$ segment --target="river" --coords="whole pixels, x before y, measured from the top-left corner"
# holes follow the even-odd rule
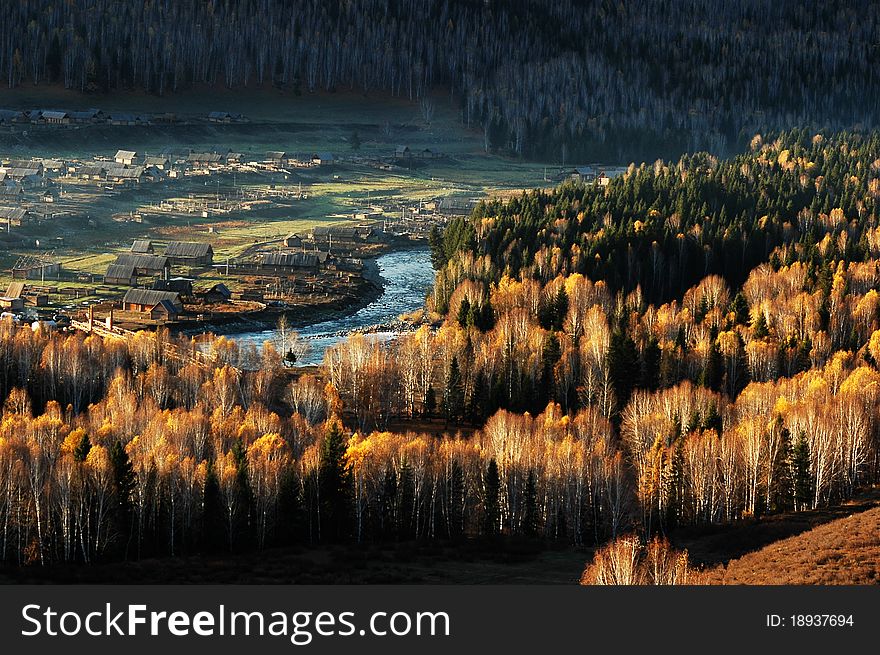
[[[305,338],[309,346],[309,352],[296,363],[300,365],[313,365],[322,363],[325,350],[345,338],[339,333],[356,331],[373,326],[387,324],[397,319],[399,315],[417,310],[423,307],[426,296],[434,277],[429,248],[390,252],[376,259],[379,272],[385,283],[382,295],[375,301],[348,316],[297,328],[299,335]],[[241,344],[253,343],[259,346],[267,340],[273,341],[277,339],[277,330],[271,329],[233,335],[229,337]],[[387,341],[396,335],[390,332],[373,332],[368,337]]]

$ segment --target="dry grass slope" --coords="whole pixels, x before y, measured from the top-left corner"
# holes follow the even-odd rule
[[[826,523],[801,534],[778,541],[759,550],[730,561],[726,566],[721,566],[706,572],[706,582],[710,584],[766,584],[787,585],[808,584],[831,585],[855,584],[860,585],[880,583],[880,507]]]

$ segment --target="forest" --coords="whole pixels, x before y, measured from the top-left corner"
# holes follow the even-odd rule
[[[297,94],[324,91],[383,92],[421,102],[424,118],[429,121],[437,94],[447,93],[467,126],[482,131],[486,149],[560,161],[626,161],[705,150],[722,154],[738,151],[756,131],[802,128],[833,130],[877,127],[880,122],[876,98],[880,89],[880,7],[869,0],[782,2],[755,0],[554,0],[362,0],[358,1],[204,0],[183,3],[170,0],[30,0],[0,4],[0,67],[8,87],[56,84],[88,94],[135,88],[162,95],[193,87],[248,88],[273,85]]]
[[[0,560],[11,566],[252,550],[287,544],[450,543],[523,539],[539,544],[610,545],[598,558],[667,562],[673,580],[686,574],[662,541],[683,527],[725,525],[841,503],[877,480],[880,469],[880,224],[880,134],[790,132],[752,138],[748,151],[723,161],[702,153],[631,168],[604,187],[577,183],[484,204],[432,237],[437,277],[426,303],[435,321],[386,345],[357,334],[329,349],[321,368],[301,374],[289,370],[271,342],[257,350],[218,337],[205,360],[180,356],[196,345],[167,331],[143,332],[126,341],[0,325]]]

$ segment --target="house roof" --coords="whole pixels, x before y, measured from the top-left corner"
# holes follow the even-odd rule
[[[22,282],[13,282],[9,284],[6,292],[5,297],[14,299],[21,297],[24,289],[25,284]]]
[[[128,281],[135,277],[135,269],[134,265],[128,264],[110,264],[105,275],[105,280],[123,280]]]
[[[215,293],[220,295],[227,299],[231,298],[232,294],[228,287],[223,283],[218,283],[208,288],[202,289],[199,293],[203,295],[211,293]]]
[[[145,305],[153,307],[164,300],[168,300],[175,305],[180,305],[181,302],[179,293],[170,291],[164,291],[134,288],[128,290],[123,299],[123,304],[130,304]]]
[[[319,152],[313,157],[325,161],[330,161],[334,160],[334,154],[328,151],[322,151],[324,152]]]
[[[18,179],[40,175],[39,169],[35,168],[14,168],[6,167],[5,171],[8,177],[12,179]]]
[[[161,308],[167,312],[168,314],[175,315],[178,313],[178,309],[171,300],[167,299],[162,299],[151,308],[151,312],[157,309],[157,308]]]
[[[166,248],[164,253],[166,257],[198,258],[213,255],[213,250],[211,245],[207,243],[191,242],[170,242]]]
[[[130,265],[138,269],[161,271],[168,266],[168,257],[148,254],[121,254],[117,256],[115,264],[122,265]]]
[[[137,157],[137,151],[118,150],[115,156],[115,159],[133,159]]]
[[[68,112],[59,110],[48,110],[42,112],[42,117],[48,119],[61,119],[68,118],[69,116]]]
[[[23,187],[17,182],[8,181],[5,183],[0,185],[0,195],[9,196],[15,196],[19,195],[23,193]]]
[[[105,167],[97,165],[91,165],[89,166],[83,166],[79,168],[77,172],[82,175],[85,175],[90,177],[97,176],[102,176],[106,174],[107,170]]]
[[[167,157],[161,156],[150,156],[145,158],[144,163],[147,166],[153,166],[166,165],[171,161]]]
[[[270,151],[266,153],[267,159],[272,160],[280,160],[284,159],[288,157],[287,153],[283,151]]]
[[[131,253],[147,254],[151,254],[153,247],[152,241],[149,239],[138,239],[133,242],[131,249]]]
[[[25,218],[28,212],[25,208],[11,207],[0,207],[0,218],[13,221],[19,221]]]
[[[93,119],[98,117],[101,113],[101,111],[97,109],[88,109],[86,110],[81,110],[73,111],[69,112],[69,117],[77,119]]]
[[[201,162],[214,163],[221,162],[224,156],[222,154],[214,152],[192,152],[187,156],[186,160],[190,162]]]
[[[269,266],[298,267],[302,268],[318,266],[319,259],[316,253],[306,253],[298,252],[294,253],[286,252],[271,252],[261,254],[262,265]]]

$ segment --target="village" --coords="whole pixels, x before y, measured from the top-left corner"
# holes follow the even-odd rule
[[[255,160],[231,151],[142,153],[120,149],[114,156],[78,160],[18,159],[0,157],[0,248],[15,259],[5,273],[10,281],[0,297],[0,311],[17,321],[63,327],[88,318],[90,326],[97,320],[108,328],[138,329],[166,325],[188,327],[219,324],[244,317],[261,317],[289,309],[343,310],[376,290],[379,281],[365,272],[364,261],[392,248],[405,248],[425,242],[432,227],[445,223],[451,215],[469,212],[477,200],[453,198],[419,201],[408,207],[360,206],[307,229],[230,249],[235,255],[218,258],[214,247],[230,216],[282,213],[308,198],[308,185],[289,181],[293,169],[334,170],[339,161],[331,152],[296,155],[274,150]],[[111,240],[96,254],[94,244],[77,243],[80,229],[62,230],[65,235],[51,237],[51,228],[68,224],[94,231],[141,235],[124,244]],[[174,234],[182,217],[199,225],[185,232],[199,239],[150,238],[156,231]],[[126,211],[118,211],[142,195],[160,197]],[[103,206],[111,221],[90,214]],[[71,253],[90,252],[71,260]],[[207,179],[217,180],[213,191]],[[187,191],[168,196],[175,189]]]
[[[430,232],[458,215],[468,214],[485,194],[468,184],[451,185],[434,176],[434,171],[454,172],[457,161],[439,147],[392,145],[362,150],[350,143],[347,151],[256,150],[232,139],[230,146],[183,146],[158,143],[147,149],[127,147],[123,140],[115,151],[45,157],[33,156],[33,149],[0,158],[0,313],[23,324],[131,330],[168,326],[194,333],[239,323],[272,325],[280,313],[293,313],[295,323],[351,309],[380,293],[382,282],[370,262],[387,251],[426,246]],[[222,130],[251,125],[247,115],[219,110],[197,115],[30,108],[0,110],[0,132],[17,138],[35,134],[87,136],[110,127],[114,136],[141,135],[161,126],[216,126]],[[572,179],[606,185],[608,178],[601,167],[581,166],[542,173],[547,182]]]

